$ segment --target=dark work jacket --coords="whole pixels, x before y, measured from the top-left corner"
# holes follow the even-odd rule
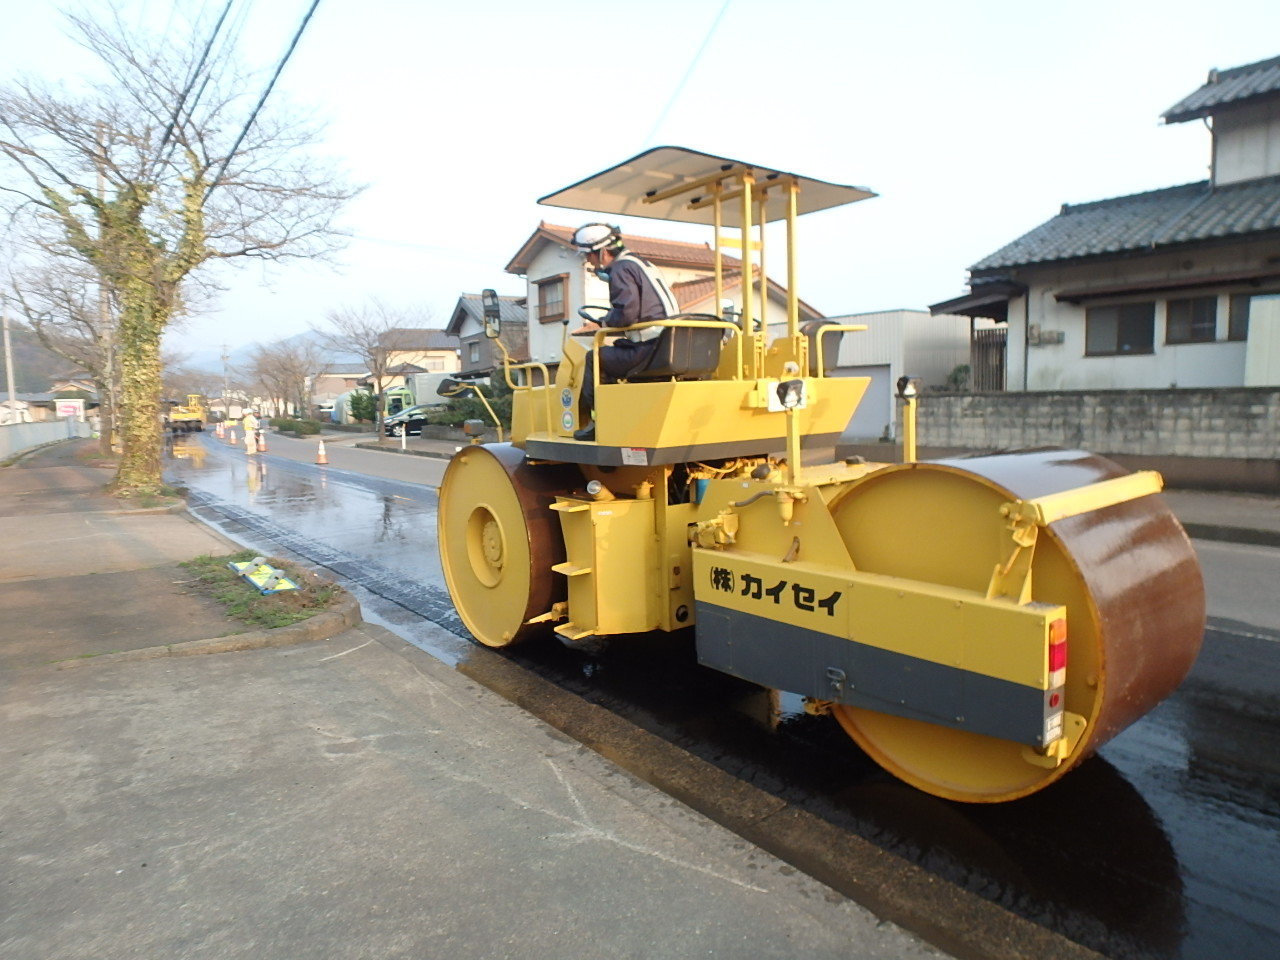
[[[601,326],[624,327],[646,320],[664,319],[669,316],[663,297],[646,274],[643,267],[632,259],[633,254],[625,253],[609,265],[609,290],[611,309],[602,319]],[[660,330],[654,327],[653,332],[639,331],[649,337],[656,337]]]

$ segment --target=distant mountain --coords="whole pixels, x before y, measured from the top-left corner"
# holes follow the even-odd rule
[[[266,344],[305,342],[314,342],[319,345],[330,364],[349,364],[358,367],[363,361],[353,355],[325,349],[320,335],[313,331],[304,331],[292,336],[266,342]],[[212,348],[189,352],[183,366],[193,369],[219,373],[223,370],[222,348]],[[227,346],[227,366],[233,370],[240,369],[250,363],[253,354],[259,345],[256,343],[239,346]]]

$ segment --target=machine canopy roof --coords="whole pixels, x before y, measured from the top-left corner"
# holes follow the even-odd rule
[[[737,174],[750,171],[756,180],[755,190],[794,179],[798,186],[798,214],[804,214],[874,197],[876,193],[861,187],[835,184],[730,159],[710,155],[680,147],[666,146],[653,148],[619,164],[537,200],[541,204],[613,214],[713,225],[712,182],[718,174],[724,174],[724,189],[730,193],[737,190]],[[786,191],[776,187],[767,191],[766,222],[786,218]],[[730,198],[722,203],[722,224],[729,227],[740,226],[740,202]],[[699,184],[696,188],[665,196],[683,184]],[[752,211],[753,222],[759,216],[758,207]]]

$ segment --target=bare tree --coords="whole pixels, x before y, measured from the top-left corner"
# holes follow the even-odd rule
[[[393,307],[375,298],[362,305],[341,307],[326,315],[331,329],[316,329],[323,344],[332,350],[359,357],[367,365],[376,403],[375,430],[380,437],[385,391],[392,377],[388,373],[390,362],[389,335],[394,331],[411,325],[410,311]]]
[[[160,489],[160,338],[182,303],[187,279],[207,262],[246,257],[320,256],[337,246],[332,219],[354,192],[333,169],[306,150],[318,142],[318,128],[297,112],[259,111],[258,95],[265,83],[240,74],[230,54],[208,56],[207,29],[195,22],[160,37],[144,34],[112,8],[99,15],[68,15],[76,38],[106,66],[110,79],[78,94],[28,77],[0,90],[0,195],[45,248],[65,251],[92,267],[117,301],[123,454],[114,485],[120,493],[148,493]]]
[[[80,260],[50,255],[21,273],[10,276],[16,303],[43,346],[83,371],[93,380],[98,397],[101,421],[100,448],[105,455],[111,453],[118,416],[119,382],[115,351],[117,306],[92,271]]]
[[[298,416],[304,417],[310,414],[312,384],[325,363],[319,345],[312,339],[295,338],[256,348],[252,356],[251,367],[254,377],[263,387],[266,395],[278,401],[280,408],[293,407]]]

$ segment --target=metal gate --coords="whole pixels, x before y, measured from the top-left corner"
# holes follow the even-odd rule
[[[971,390],[975,392],[1005,391],[1005,362],[1007,335],[1007,326],[994,328],[974,330],[972,334],[970,356],[972,371]]]

